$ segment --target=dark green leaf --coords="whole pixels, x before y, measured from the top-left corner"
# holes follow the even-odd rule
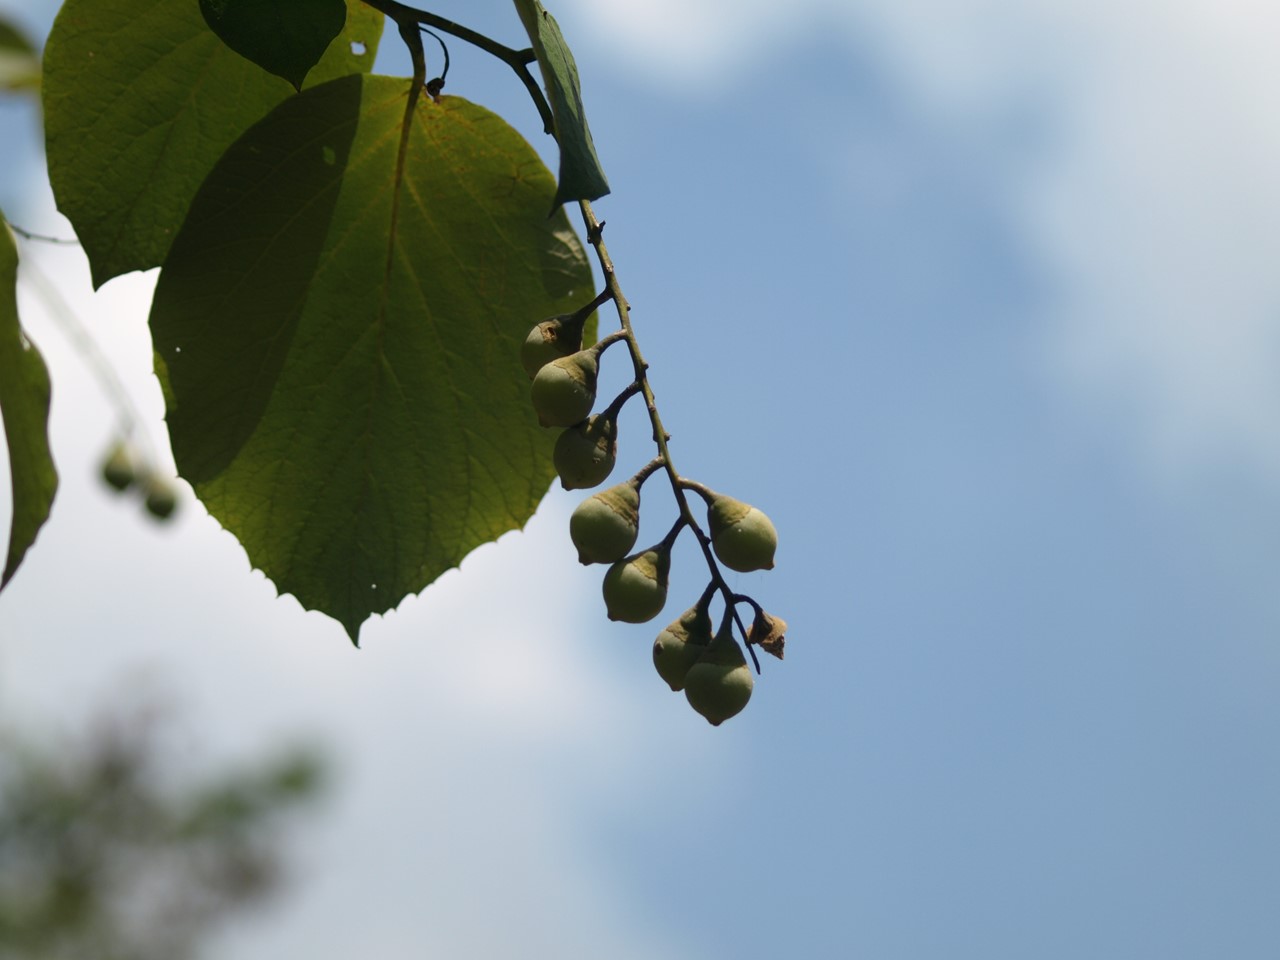
[[[559,181],[554,204],[583,199],[594,200],[609,193],[610,189],[594,147],[583,106],[576,64],[555,20],[537,0],[515,0],[515,5],[532,43],[540,67],[555,121],[556,133],[560,151]]]
[[[122,273],[160,265],[199,185],[220,156],[241,133],[294,91],[287,82],[265,72],[231,50],[207,27],[194,0],[67,0],[56,20],[46,49],[44,92],[49,173],[59,208],[72,222],[89,258],[95,287]],[[371,68],[383,25],[383,15],[353,0],[346,27],[308,78],[311,84]]]
[[[179,469],[215,517],[241,540],[252,563],[306,606],[337,618],[355,640],[361,622],[423,588],[475,547],[527,522],[551,479],[551,435],[536,426],[518,347],[538,320],[576,308],[592,297],[592,278],[584,251],[563,213],[547,218],[555,181],[528,144],[496,115],[458,98],[419,99],[401,152],[409,81],[380,77],[350,77],[308,90],[284,103],[233,146],[206,180],[160,274],[151,320],[172,445]]]
[[[326,49],[343,28],[347,13],[345,0],[200,0],[200,8],[210,28],[231,48],[264,69],[286,80],[299,90],[309,70],[317,64]]]
[[[17,252],[13,237],[8,228],[0,224],[0,412],[3,416],[12,484],[13,513],[6,561],[0,580],[0,589],[10,581],[49,515],[58,481],[48,440],[48,417],[50,398],[50,379],[41,355],[26,338],[19,322],[16,297]]]
[[[33,45],[17,28],[7,21],[0,19],[0,90],[16,91],[38,89],[40,81],[40,62],[38,54]]]

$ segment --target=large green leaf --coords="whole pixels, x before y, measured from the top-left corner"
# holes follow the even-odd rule
[[[32,43],[11,23],[0,18],[0,91],[36,90],[39,86],[40,78],[40,62],[39,57]]]
[[[317,64],[326,49],[343,28],[347,12],[344,0],[200,0],[200,8],[208,24],[228,46],[269,72],[281,77],[299,90],[309,70]]]
[[[597,155],[586,119],[575,61],[556,21],[537,0],[514,0],[519,15],[531,40],[541,71],[554,118],[560,153],[559,179],[555,204],[582,199],[593,200],[610,193],[610,189]]]
[[[199,185],[220,156],[243,131],[294,92],[290,85],[237,55],[207,27],[195,0],[67,0],[56,20],[46,48],[43,93],[50,178],[60,210],[71,220],[90,260],[95,287],[118,274],[160,265]],[[308,78],[311,84],[371,68],[382,29],[383,16],[353,0],[346,26]]]
[[[232,147],[204,183],[161,271],[150,318],[176,462],[212,514],[242,541],[252,563],[305,605],[339,619],[354,641],[362,622],[426,586],[475,547],[525,523],[549,485],[551,437],[535,425],[519,345],[537,320],[578,307],[593,295],[586,253],[562,212],[547,218],[555,181],[528,144],[499,117],[458,97],[420,98],[406,127],[407,80],[348,76],[287,100]]]
[[[16,297],[16,285],[18,258],[13,236],[6,226],[0,223],[0,412],[3,416],[12,484],[13,511],[6,561],[0,580],[0,589],[10,581],[49,515],[58,481],[48,440],[48,417],[50,398],[50,379],[41,355],[25,336],[19,322]]]

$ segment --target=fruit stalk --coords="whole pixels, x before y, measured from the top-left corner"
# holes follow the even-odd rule
[[[653,391],[647,377],[648,364],[643,357],[631,323],[629,305],[618,280],[615,268],[603,239],[604,223],[597,218],[589,201],[579,200],[579,207],[589,241],[594,249],[626,339],[635,371],[635,381],[639,384],[653,430],[653,437],[680,513],[681,523],[693,530],[708,566],[713,584],[722,595],[744,640],[748,632],[732,601],[734,594],[722,574],[712,549],[711,540],[699,524],[690,506],[682,480],[675,467],[669,448],[670,436],[663,426]],[[757,673],[761,670],[759,660],[748,642],[746,647]]]

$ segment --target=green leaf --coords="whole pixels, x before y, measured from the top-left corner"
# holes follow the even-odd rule
[[[477,546],[525,523],[549,487],[553,436],[535,425],[519,348],[533,324],[592,299],[592,278],[584,249],[562,213],[546,217],[555,181],[526,142],[496,115],[457,97],[419,98],[406,129],[409,80],[348,76],[287,100],[231,148],[206,180],[160,274],[151,317],[157,368],[166,397],[169,431],[177,466],[213,515],[243,543],[251,560],[285,592],[339,620],[355,641],[361,622],[419,591]]]
[[[0,90],[9,91],[38,90],[40,82],[40,62],[38,54],[32,43],[10,22],[0,19]]]
[[[95,287],[120,274],[160,265],[201,182],[220,156],[245,129],[294,92],[288,83],[263,71],[231,50],[208,27],[193,0],[67,0],[56,20],[46,48],[43,92],[49,175],[60,210],[71,220],[89,258]],[[308,77],[311,84],[371,68],[383,25],[383,15],[353,0],[346,27]]]
[[[556,21],[537,0],[515,0],[515,5],[532,43],[543,78],[552,110],[560,152],[559,184],[554,201],[556,205],[580,199],[593,200],[608,194],[610,189],[597,155],[586,119],[575,61]]]
[[[16,292],[18,256],[13,236],[6,226],[0,225],[0,412],[3,416],[12,484],[13,511],[6,562],[0,580],[0,590],[10,581],[49,515],[58,482],[48,439],[48,418],[51,388],[47,369],[40,354],[25,336],[18,319]]]
[[[210,28],[231,48],[264,69],[286,80],[299,90],[309,70],[317,64],[326,49],[343,28],[347,13],[345,0],[200,0],[200,9]]]

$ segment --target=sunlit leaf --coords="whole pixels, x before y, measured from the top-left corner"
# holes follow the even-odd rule
[[[355,640],[362,621],[422,589],[476,546],[526,523],[551,481],[551,432],[536,427],[518,346],[534,323],[592,299],[592,281],[584,250],[562,213],[547,218],[555,181],[526,142],[497,116],[460,98],[419,99],[402,146],[409,82],[383,77],[350,77],[308,90],[284,103],[231,148],[205,182],[160,274],[151,320],[176,464],[213,515],[241,540],[252,563],[306,606],[336,617]]]
[[[610,189],[597,155],[586,119],[575,60],[556,22],[537,0],[515,0],[515,5],[532,43],[541,71],[555,121],[556,134],[560,151],[559,181],[555,199],[556,204],[583,199],[592,200],[608,194]]]
[[[49,172],[59,209],[71,220],[90,260],[95,287],[125,272],[160,265],[199,185],[222,153],[244,130],[293,93],[293,87],[234,53],[208,28],[194,0],[67,0],[57,17],[46,48],[43,92]],[[308,77],[311,84],[371,68],[383,25],[382,14],[352,0],[347,25]]]
[[[42,357],[26,337],[19,323],[16,294],[18,256],[13,237],[8,228],[0,224],[0,412],[3,416],[12,486],[13,511],[6,561],[0,580],[0,589],[10,581],[49,515],[58,482],[48,439],[48,417],[50,398],[50,380]]]
[[[347,12],[344,0],[200,0],[200,8],[209,26],[231,48],[264,69],[286,80],[299,90],[309,70],[315,66],[329,45],[343,28]]]

